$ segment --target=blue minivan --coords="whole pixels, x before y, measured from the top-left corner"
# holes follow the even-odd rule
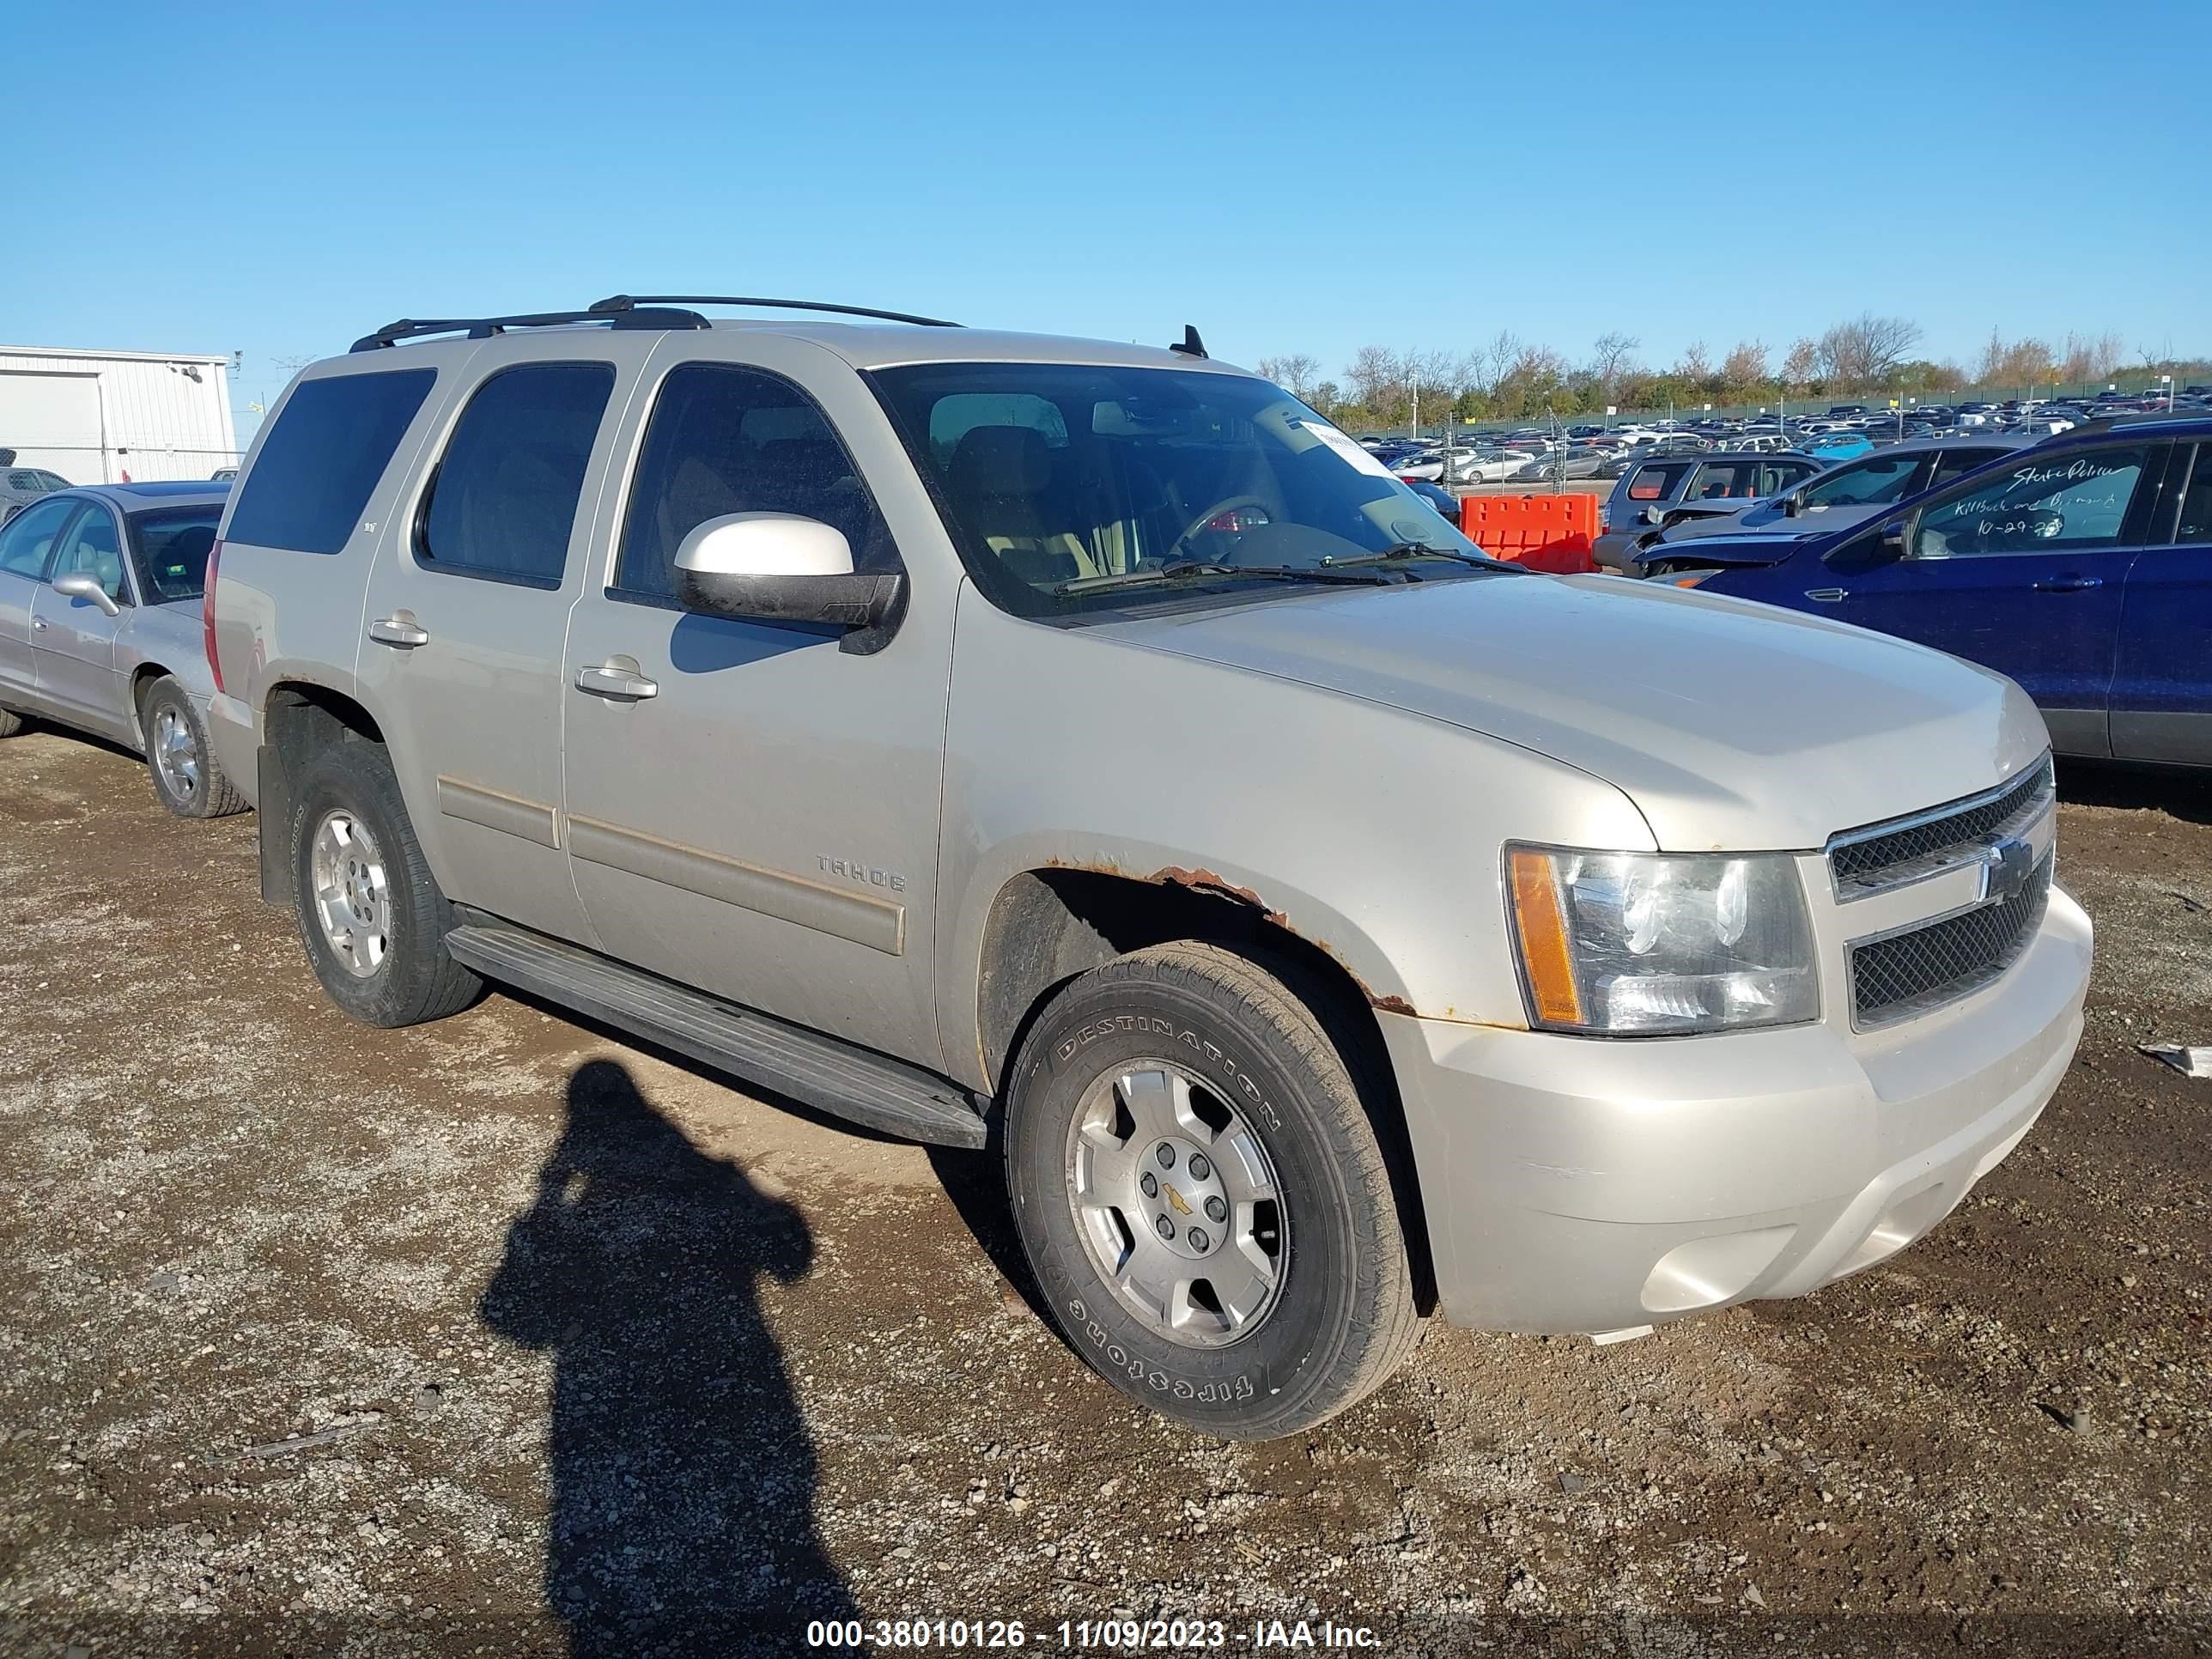
[[[2060,754],[2212,767],[2212,418],[2201,416],[2098,422],[2019,451],[1899,504],[1881,515],[1821,534],[1716,536],[1644,549],[1646,576],[1836,618],[1929,645],[2008,674],[2040,705]]]

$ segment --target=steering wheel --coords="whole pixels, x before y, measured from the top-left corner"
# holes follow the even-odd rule
[[[1246,507],[1255,507],[1266,515],[1270,510],[1267,502],[1248,493],[1224,497],[1194,516],[1169,546],[1163,562],[1174,562],[1179,551],[1213,519],[1232,509]]]

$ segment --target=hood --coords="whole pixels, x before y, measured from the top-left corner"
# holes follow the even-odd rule
[[[1815,849],[1833,832],[1923,809],[1996,784],[2032,763],[2049,742],[2035,707],[2004,677],[1899,639],[1754,603],[1609,576],[1492,576],[1377,588],[1334,589],[1230,609],[1109,623],[1097,631],[1125,642],[1328,690],[1460,726],[1548,756],[1614,784],[1638,805],[1663,850]],[[1356,755],[1316,761],[1349,785],[1359,773]]]

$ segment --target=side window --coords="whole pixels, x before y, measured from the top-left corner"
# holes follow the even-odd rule
[[[112,514],[104,507],[95,505],[88,507],[65,537],[55,556],[46,579],[51,582],[71,574],[82,574],[92,576],[111,599],[125,604],[130,603],[125,585],[122,549],[118,529]]]
[[[345,545],[394,450],[430,390],[436,371],[422,368],[346,374],[301,383],[283,405],[242,486],[227,533],[239,544],[333,555]]]
[[[742,512],[778,512],[817,519],[843,532],[858,572],[897,570],[896,550],[867,487],[825,415],[802,390],[777,376],[734,364],[691,363],[675,367],[663,380],[635,469],[612,591],[655,602],[673,600],[675,557],[688,532],[708,520]]]
[[[2182,499],[2175,538],[2178,542],[2193,544],[2212,543],[2212,443],[2200,443],[2197,447],[2192,468]]]
[[[472,393],[447,445],[416,520],[416,556],[430,569],[545,587],[560,586],[588,463],[616,376],[605,362],[520,365],[495,373]]]
[[[1690,471],[1694,464],[1686,462],[1644,465],[1632,477],[1627,494],[1630,500],[1639,501],[1658,501],[1668,498],[1677,484]]]
[[[1691,498],[1698,501],[1746,499],[1753,495],[1759,468],[1755,462],[1711,463],[1702,467],[1691,489]]]
[[[1962,447],[1944,450],[1941,454],[1932,483],[1937,485],[1947,483],[1988,463],[2006,452],[2000,449]]]
[[[1928,558],[2088,550],[2118,544],[2150,453],[2145,446],[2084,452],[2057,459],[2039,459],[2033,451],[2023,452],[2021,461],[1923,510],[1914,534],[1913,556]]]
[[[43,577],[55,538],[81,503],[76,499],[39,502],[22,510],[0,531],[0,570],[36,580]]]

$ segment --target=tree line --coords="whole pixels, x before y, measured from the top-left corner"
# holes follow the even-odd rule
[[[1975,386],[2051,390],[2106,381],[2113,375],[2202,373],[2205,365],[2138,351],[2139,363],[2124,371],[2130,356],[2118,334],[2069,335],[2057,345],[2033,337],[2008,341],[1995,331],[1972,366],[1918,356],[1923,331],[1910,319],[1868,313],[1794,341],[1778,361],[1765,341],[1743,340],[1717,356],[1702,342],[1691,344],[1670,368],[1653,368],[1640,360],[1638,338],[1619,331],[1600,336],[1588,357],[1577,363],[1549,346],[1525,342],[1508,331],[1465,353],[1363,346],[1335,378],[1324,378],[1320,360],[1302,352],[1261,358],[1256,368],[1342,426],[1388,427],[1443,421],[1520,420],[1598,413],[1608,406],[1640,412],[1710,404],[1742,405],[1844,396],[1942,398]]]

